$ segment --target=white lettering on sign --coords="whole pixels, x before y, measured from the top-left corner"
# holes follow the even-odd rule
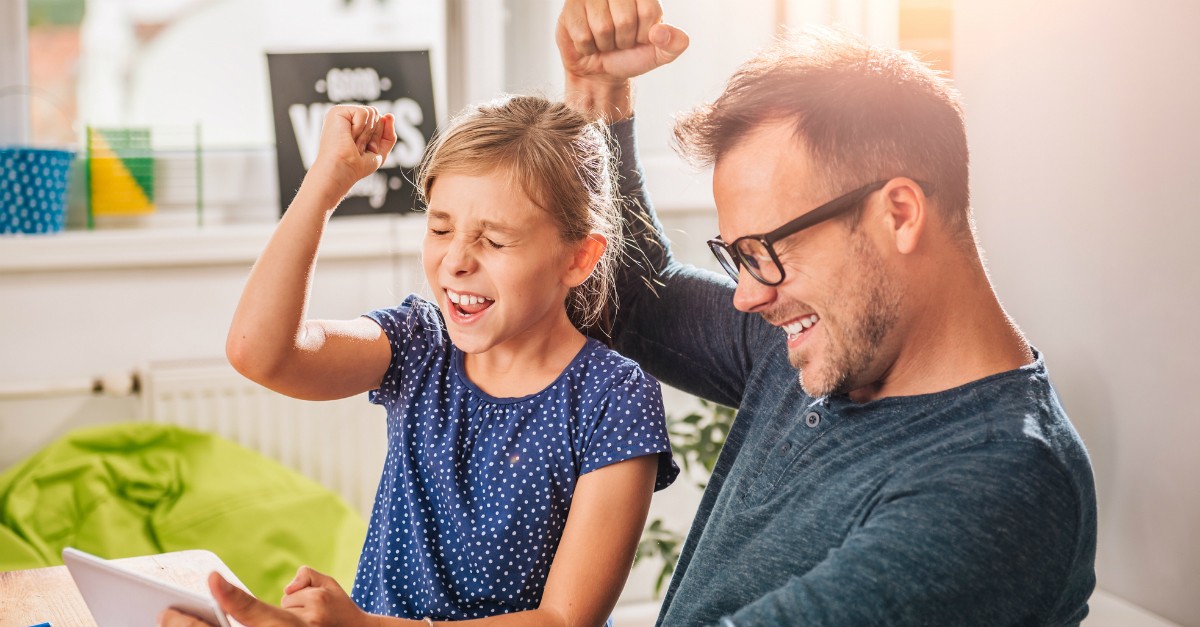
[[[383,101],[370,103],[383,114],[392,113],[395,117],[395,130],[397,137],[397,143],[382,167],[384,168],[398,166],[405,168],[413,168],[419,165],[426,147],[426,139],[418,127],[423,121],[423,111],[417,102],[409,98],[401,98],[393,102]]]
[[[390,79],[380,76],[374,68],[333,68],[328,71],[323,83],[318,83],[317,87],[318,91],[324,90],[330,100],[335,102],[358,101],[366,101],[378,99],[382,93],[391,87]]]
[[[318,152],[321,131],[325,115],[333,105],[322,103],[314,103],[309,105],[299,104],[293,104],[287,109],[297,143],[304,171],[311,169]]]
[[[408,98],[401,98],[394,101],[376,101],[369,103],[378,109],[381,115],[391,113],[395,116],[395,129],[397,136],[397,144],[381,166],[385,169],[393,167],[414,168],[419,164],[427,142],[419,127],[423,120],[423,112],[418,102]],[[306,171],[311,169],[318,153],[322,126],[326,113],[335,105],[331,103],[313,103],[308,105],[294,104],[287,109],[297,142],[302,164]]]
[[[375,209],[383,207],[388,191],[389,186],[388,175],[378,171],[356,182],[345,197],[366,197],[370,206]]]

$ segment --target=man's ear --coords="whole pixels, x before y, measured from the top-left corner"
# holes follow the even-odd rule
[[[573,288],[583,283],[592,273],[607,247],[607,237],[597,232],[593,232],[580,242],[574,245],[574,250],[564,278],[564,283],[569,288]]]
[[[929,207],[928,200],[919,184],[912,180],[904,177],[897,177],[888,182],[881,192],[885,205],[885,223],[888,229],[887,235],[896,251],[901,254],[909,254],[916,250],[926,227]]]

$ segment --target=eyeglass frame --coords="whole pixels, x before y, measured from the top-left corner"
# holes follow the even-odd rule
[[[707,244],[723,269],[736,283],[739,279],[740,269],[744,265],[751,277],[766,286],[777,286],[786,279],[786,271],[774,249],[773,244],[789,236],[838,216],[857,206],[871,194],[883,188],[892,179],[886,179],[862,186],[835,198],[767,233],[742,236],[730,243],[726,243],[719,237],[708,240]],[[767,252],[771,260],[779,270],[780,278],[776,281],[768,281],[758,275],[756,271],[746,264],[737,248],[738,244],[747,240],[758,241]],[[922,182],[917,182],[926,195],[932,195],[932,185]],[[727,258],[721,255],[723,250]]]

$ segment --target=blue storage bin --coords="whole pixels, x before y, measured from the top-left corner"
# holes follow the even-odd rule
[[[0,147],[0,234],[25,233],[51,233],[61,231],[64,227],[68,173],[74,154],[72,150],[19,147]]]

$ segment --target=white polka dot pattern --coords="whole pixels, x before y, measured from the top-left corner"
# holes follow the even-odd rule
[[[387,407],[389,447],[352,595],[365,611],[401,617],[462,620],[536,608],[565,523],[577,477],[609,464],[649,454],[660,454],[656,490],[668,486],[679,473],[670,455],[659,384],[629,360],[591,339],[549,388],[522,398],[495,398],[482,391],[464,375],[462,353],[450,343],[440,313],[433,304],[411,295],[398,307],[367,314],[382,326],[392,345],[392,362],[379,390],[370,393],[371,401]]]
[[[65,218],[65,195],[67,184],[67,175],[73,155],[72,151],[18,147],[0,148],[0,234],[17,233],[50,233],[62,230]]]

